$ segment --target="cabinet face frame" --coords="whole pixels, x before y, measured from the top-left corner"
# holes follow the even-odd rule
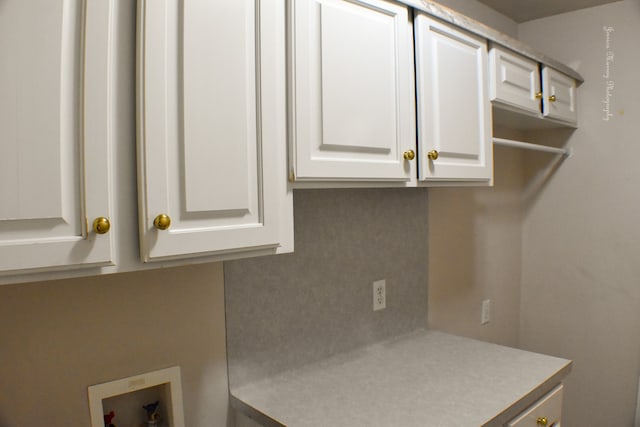
[[[491,183],[493,171],[491,112],[488,91],[488,64],[486,40],[429,17],[422,13],[417,13],[414,26],[415,33],[418,128],[419,181],[463,181]],[[438,158],[434,160],[428,159],[431,150],[437,150]]]
[[[264,249],[275,253],[281,243],[285,217],[291,220],[291,195],[286,193],[286,165],[284,6],[274,0],[243,0],[231,3],[225,19],[205,2],[187,2],[176,0],[140,0],[138,18],[138,143],[139,222],[142,260],[149,261],[237,253]],[[170,229],[162,231],[154,227],[154,218],[161,213],[171,217]],[[189,27],[179,24],[178,19],[189,15]]]
[[[26,66],[6,81],[31,92],[44,91],[33,98],[26,94],[19,95],[25,103],[16,109],[15,124],[28,119],[31,129],[39,129],[40,135],[30,134],[31,130],[17,130],[17,139],[4,148],[16,147],[20,149],[11,165],[2,169],[15,172],[16,182],[0,193],[9,210],[0,216],[0,275],[113,265],[113,231],[99,235],[92,230],[94,218],[103,217],[111,220],[111,148],[113,141],[114,51],[114,0],[61,0],[56,3],[48,3],[54,14],[44,13],[40,16],[47,20],[59,13],[60,21],[54,24],[60,39],[51,38],[43,44],[41,38],[36,48],[28,44],[37,40],[36,33],[32,32],[15,38],[23,42],[14,46],[38,57],[59,54],[53,59],[59,66],[57,78],[48,74],[43,81],[43,73],[53,73],[46,66]],[[27,163],[35,170],[28,176],[21,176],[20,170]],[[38,56],[37,48],[45,49],[51,43],[59,43],[58,49],[49,49]],[[47,147],[54,147],[58,154],[42,157]],[[41,105],[55,104],[54,111],[43,112]],[[13,189],[22,200],[10,202]],[[48,182],[34,186],[43,176]],[[19,67],[24,64],[17,61],[11,64]]]
[[[416,170],[415,161],[404,160],[403,153],[408,150],[415,150],[415,122],[413,56],[413,41],[407,6],[384,0],[288,0],[288,31],[289,147],[290,177],[297,182],[312,181],[382,181],[403,183],[414,179]]]

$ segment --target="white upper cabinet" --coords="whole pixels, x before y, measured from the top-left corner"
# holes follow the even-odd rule
[[[139,4],[138,47],[138,139],[141,251],[144,261],[220,254],[260,249],[277,250],[286,231],[280,225],[282,217],[291,218],[291,198],[286,195],[286,149],[284,5],[274,0],[241,0],[221,2],[206,0],[141,0]]]
[[[511,52],[495,45],[490,51],[489,57],[490,75],[490,98],[494,103],[506,108],[537,116],[540,114],[541,88],[539,67],[537,62]]]
[[[546,117],[559,120],[571,124],[577,124],[576,93],[576,81],[573,79],[549,67],[542,66],[543,105],[543,115]]]
[[[543,66],[540,70],[540,65],[534,61],[500,46],[493,45],[490,52],[490,98],[495,107],[508,112],[496,111],[495,115],[500,124],[525,128],[550,127],[561,125],[575,126],[577,122],[576,98],[577,84],[576,80],[548,66]],[[521,117],[522,114],[540,119],[544,118],[552,120],[542,120],[534,121]]]
[[[112,59],[111,54],[113,2],[106,0],[49,0],[45,1],[3,0],[0,6],[0,133],[2,148],[0,159],[0,273],[17,273],[110,264],[112,260],[112,233],[98,234],[93,229],[94,219],[104,218],[99,224],[99,232],[105,231],[111,218],[110,197],[110,148]]]
[[[419,181],[476,181],[488,183],[492,180],[492,129],[487,76],[487,49],[485,40],[454,27],[431,18],[419,12],[415,19],[416,78],[417,86],[418,120]]]
[[[415,154],[415,115],[412,31],[407,7],[394,2],[381,0],[291,0],[289,21],[290,83],[290,134],[291,138],[290,165],[291,178],[297,181],[410,181],[415,175],[415,161],[409,161]]]

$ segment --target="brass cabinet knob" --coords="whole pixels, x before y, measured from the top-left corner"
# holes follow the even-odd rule
[[[403,158],[410,161],[414,159],[415,157],[415,152],[412,150],[408,150],[403,153]]]
[[[549,420],[545,417],[538,417],[536,421],[538,425],[543,427],[547,425],[548,421]]]
[[[554,95],[550,95],[552,96],[548,96],[550,97],[548,98],[550,102],[555,102],[556,100],[556,96]]]
[[[433,160],[431,161],[438,159],[439,155],[438,151],[436,150],[432,150],[427,153],[427,155],[428,159]]]
[[[535,95],[535,99],[539,100],[542,99],[543,95],[543,93],[541,92],[537,92]]]
[[[93,231],[98,234],[106,234],[110,229],[110,222],[108,218],[103,217],[99,217],[94,220],[93,225]]]
[[[153,225],[159,230],[168,230],[171,224],[171,220],[169,216],[165,214],[159,214],[154,220]]]

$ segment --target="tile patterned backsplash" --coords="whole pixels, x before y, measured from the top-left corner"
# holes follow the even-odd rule
[[[427,322],[427,190],[423,188],[401,189],[359,189],[295,190],[294,195],[295,227],[295,253],[224,262],[228,361],[231,384],[237,386],[339,353],[425,327]],[[386,309],[374,312],[372,282],[381,279],[386,279]]]

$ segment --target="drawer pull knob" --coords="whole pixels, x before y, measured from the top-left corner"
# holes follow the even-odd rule
[[[415,157],[415,152],[412,150],[408,150],[403,153],[403,158],[410,161],[414,159]]]
[[[171,223],[171,220],[169,216],[165,214],[159,214],[154,220],[153,225],[159,230],[166,230],[170,227]]]
[[[439,155],[438,151],[436,150],[432,150],[427,153],[428,160],[429,159],[433,161],[438,159]]]
[[[536,421],[538,425],[543,427],[547,426],[548,420],[546,417],[538,417]]]
[[[542,99],[543,95],[543,93],[541,92],[537,92],[535,95],[535,99],[539,100]]]
[[[551,95],[550,97],[549,95],[549,101],[551,102],[555,102],[557,98],[556,97],[555,95]]]

